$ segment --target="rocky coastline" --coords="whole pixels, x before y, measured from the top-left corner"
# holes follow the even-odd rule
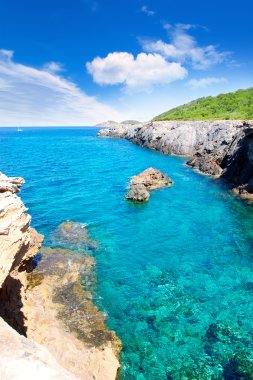
[[[140,146],[159,151],[165,154],[172,155],[185,156],[189,158],[187,164],[192,167],[205,174],[224,179],[234,193],[248,200],[253,200],[253,121],[225,120],[219,121],[157,121],[145,123],[141,125],[120,125],[100,130],[97,137],[124,138]]]
[[[55,248],[41,248],[43,236],[30,227],[31,218],[21,199],[17,194],[25,180],[21,178],[10,178],[0,172],[0,342],[1,356],[0,379],[25,379],[29,370],[29,376],[34,376],[40,379],[59,379],[112,380],[117,378],[119,369],[119,355],[121,348],[121,343],[113,331],[108,330],[105,326],[105,316],[92,302],[96,277],[94,272],[95,260],[88,254],[80,254],[69,249]],[[59,239],[59,244],[71,245],[79,242],[88,251],[96,248],[96,243],[89,238],[87,230],[78,223],[68,222],[60,225],[55,234],[55,238]],[[33,261],[36,256],[40,260]]]

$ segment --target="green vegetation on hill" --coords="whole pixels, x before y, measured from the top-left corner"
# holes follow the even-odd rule
[[[246,90],[239,90],[233,93],[221,94],[215,97],[203,97],[184,105],[172,109],[152,119],[158,121],[177,120],[225,120],[234,119],[249,120],[253,119],[253,87]]]

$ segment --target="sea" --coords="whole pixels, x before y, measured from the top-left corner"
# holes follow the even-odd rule
[[[32,217],[32,226],[45,236],[44,246],[50,245],[50,236],[60,223],[69,220],[83,223],[87,228],[92,239],[98,241],[98,250],[89,253],[95,257],[97,282],[93,294],[94,302],[106,315],[106,325],[115,331],[123,343],[120,380],[174,380],[253,379],[253,208],[231,194],[222,182],[200,174],[186,166],[186,158],[173,157],[140,147],[121,139],[96,138],[98,128],[82,128],[24,128],[20,131],[15,128],[0,128],[0,170],[9,176],[22,176],[26,181],[20,194]],[[135,204],[124,199],[131,177],[150,167],[158,169],[174,179],[173,187],[152,191],[149,203]]]

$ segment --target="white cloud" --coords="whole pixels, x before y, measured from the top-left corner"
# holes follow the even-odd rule
[[[151,10],[146,6],[148,5],[143,5],[141,8],[141,12],[145,13],[147,16],[154,16],[155,14],[155,12]]]
[[[146,40],[142,41],[143,49],[147,52],[162,54],[166,59],[172,59],[182,63],[189,63],[196,69],[206,69],[215,64],[223,63],[230,53],[226,52],[219,52],[215,45],[199,46],[196,40],[188,31],[196,26],[189,24],[177,24],[175,28],[168,24],[167,24],[163,27],[168,31],[170,38],[170,42],[168,43],[161,40],[154,41]]]
[[[204,78],[196,79],[192,79],[186,83],[187,86],[193,89],[196,89],[205,88],[211,85],[216,84],[227,82],[227,79],[222,77],[206,77]]]
[[[0,91],[4,91],[8,90],[11,86],[10,84],[6,79],[0,78]]]
[[[132,54],[125,52],[116,52],[108,54],[105,58],[96,57],[92,62],[88,62],[86,65],[88,72],[93,76],[93,80],[100,85],[113,85],[122,84],[127,88],[133,90],[150,90],[155,85],[161,85],[170,83],[177,80],[184,79],[187,75],[187,70],[182,67],[180,63],[171,62],[167,62],[165,58],[158,54],[150,54],[142,53],[138,54],[136,58]]]
[[[61,63],[52,61],[53,62],[49,62],[45,64],[44,63],[43,69],[46,71],[50,73],[58,73],[64,71],[64,68],[62,64]]]
[[[112,119],[121,120],[124,116],[111,107],[96,100],[96,98],[88,96],[73,82],[55,73],[43,69],[39,69],[13,62],[13,52],[5,50],[0,50],[0,125],[5,126],[19,125],[26,126],[49,125],[58,125],[62,126],[71,125],[92,125],[102,120]]]
[[[2,60],[6,60],[7,61],[12,59],[14,54],[14,51],[10,50],[2,49],[0,49],[0,57]]]

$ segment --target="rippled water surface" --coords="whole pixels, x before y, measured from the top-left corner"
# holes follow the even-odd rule
[[[45,245],[51,232],[63,221],[70,220],[87,223],[92,239],[99,240],[100,246],[96,253],[98,282],[96,297],[96,302],[108,315],[107,325],[116,331],[123,343],[121,379],[127,380],[242,379],[253,379],[253,229],[253,209],[230,196],[222,186],[209,178],[198,174],[185,166],[185,159],[167,156],[135,146],[125,140],[97,139],[95,129],[78,129],[24,129],[22,133],[12,129],[0,129],[0,169],[9,175],[22,176],[27,182],[22,189],[22,197],[28,207],[33,218],[33,226],[46,236]],[[149,203],[142,205],[136,205],[124,200],[127,184],[131,176],[151,166],[157,168],[171,176],[176,184],[172,188],[159,190],[152,193]]]

